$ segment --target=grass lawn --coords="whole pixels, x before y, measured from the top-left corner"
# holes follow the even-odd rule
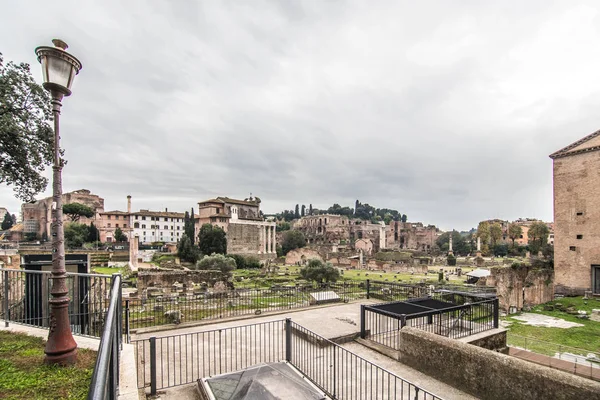
[[[122,274],[123,268],[115,267],[96,267],[92,268],[92,273],[109,275],[116,274]]]
[[[585,325],[580,327],[574,327],[566,329],[542,327],[526,325],[521,321],[515,319],[510,316],[503,318],[512,323],[509,327],[508,341],[511,346],[526,347],[531,350],[542,354],[553,355],[557,352],[574,352],[573,349],[565,349],[561,346],[568,346],[581,349],[600,354],[600,323],[595,321],[580,319],[575,316],[559,310],[549,311],[544,311],[544,305],[539,305],[533,308],[531,312],[550,316]],[[568,306],[574,306],[576,310],[583,310],[589,313],[595,308],[600,308],[600,299],[585,300],[581,297],[556,299],[546,304],[554,305],[558,303]],[[528,338],[525,344],[525,339],[513,336],[516,335]]]
[[[44,339],[16,333],[1,331],[0,336],[0,399],[6,400],[29,399],[86,399],[96,359],[96,351],[84,349],[78,349],[78,360],[76,366],[62,367],[44,365]]]

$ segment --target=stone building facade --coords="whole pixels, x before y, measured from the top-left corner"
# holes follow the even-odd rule
[[[265,221],[260,210],[261,199],[257,197],[251,197],[244,200],[233,199],[226,197],[218,197],[198,203],[198,214],[195,218],[195,231],[197,236],[202,225],[207,224],[218,226],[226,232],[227,242],[227,250],[228,254],[254,255],[267,259],[276,258],[276,235],[275,222]]]
[[[586,290],[600,295],[600,215],[600,130],[550,155],[553,162],[554,192],[554,238],[555,292],[565,294],[583,294]]]
[[[49,239],[51,235],[52,208],[53,200],[52,196],[30,203],[23,203],[21,209],[25,235],[35,233],[38,239]],[[90,223],[99,219],[99,214],[104,211],[104,199],[92,193],[86,189],[82,189],[71,192],[65,193],[62,196],[63,205],[73,203],[81,203],[91,208],[94,212],[94,216],[90,218],[83,217],[77,222],[89,225]],[[64,214],[63,219],[64,223],[69,221],[69,217]]]
[[[294,222],[293,228],[302,232],[310,246],[328,246],[334,251],[341,246],[346,246],[355,247],[356,242],[361,239],[365,239],[370,240],[373,244],[372,252],[387,248],[386,228],[384,224],[374,224],[369,221],[358,219],[350,219],[346,216],[331,214],[323,214],[317,215],[305,216]]]
[[[405,249],[410,250],[416,250],[426,252],[430,252],[435,246],[437,238],[441,233],[438,228],[432,225],[424,226],[421,222],[412,223],[408,222],[404,223],[400,221],[391,221],[388,226],[386,231],[387,239],[387,248],[399,250]]]

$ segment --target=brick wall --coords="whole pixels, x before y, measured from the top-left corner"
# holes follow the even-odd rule
[[[598,227],[600,223],[600,150],[558,158],[554,159],[554,200],[555,242],[554,252],[555,266],[555,289],[557,293],[570,294],[582,294],[586,290],[591,290],[592,274],[592,264],[600,265],[600,231]],[[577,235],[582,235],[582,239],[577,239]]]

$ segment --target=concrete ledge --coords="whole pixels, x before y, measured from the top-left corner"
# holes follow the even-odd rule
[[[47,341],[48,335],[48,329],[39,328],[31,326],[17,324],[9,321],[9,327],[5,327],[5,321],[0,319],[0,330],[5,331],[13,332],[22,333],[32,336],[39,337]],[[100,340],[95,338],[73,335],[73,337],[79,348],[92,349],[90,350],[98,351],[99,344]]]
[[[559,400],[576,399],[600,399],[600,383],[564,372],[535,364],[510,356],[409,327],[401,329],[399,357],[400,361],[428,375],[480,398],[492,400],[503,400],[508,398],[523,399],[555,399]]]
[[[398,360],[400,356],[398,351],[391,348],[372,341],[360,338],[356,338],[356,342],[366,347],[376,351],[395,360]]]
[[[501,328],[494,329],[482,332],[462,338],[456,339],[461,342],[466,343],[490,350],[502,352],[506,354],[508,353],[507,340],[507,329]]]
[[[123,400],[139,400],[139,392],[137,386],[137,369],[135,353],[135,346],[131,344],[123,344],[123,348],[121,352],[120,364],[119,393],[118,399]]]

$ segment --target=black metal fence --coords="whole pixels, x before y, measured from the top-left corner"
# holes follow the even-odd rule
[[[150,394],[156,394],[158,390],[195,382],[199,379],[236,371],[262,364],[285,360],[332,398],[339,399],[405,399],[418,400],[438,399],[440,398],[351,352],[321,336],[287,319],[256,324],[178,335],[131,341],[136,347],[138,371],[138,387],[147,389]]]
[[[98,353],[87,399],[90,400],[116,400],[118,396],[120,361],[120,352],[122,348],[123,328],[121,314],[122,316],[122,309],[121,275],[114,275],[111,286],[111,296],[99,346]]]
[[[284,320],[275,321],[192,333],[137,340],[131,341],[136,347],[136,355],[138,370],[138,388],[150,388],[150,393],[155,395],[157,390],[195,382],[200,378],[236,371],[260,364],[284,360],[285,344]]]
[[[288,332],[292,331],[286,338],[289,349],[286,353],[286,360],[296,367],[299,371],[334,399],[348,399],[352,400],[373,399],[407,399],[416,400],[441,399],[435,395],[375,364],[361,357],[339,345],[287,319]]]
[[[50,310],[48,301],[51,297],[50,290],[52,286],[52,273],[44,271],[0,269],[0,319],[4,319],[6,327],[11,323],[23,324],[43,328],[48,328],[50,320]],[[97,337],[101,335],[109,303],[113,277],[107,275],[72,273],[67,273],[66,281],[69,292],[69,317],[73,334]]]
[[[371,281],[367,280],[367,291],[368,295],[367,298],[372,299],[376,299],[386,301],[392,301],[407,300],[407,299],[424,297],[430,289],[424,285],[405,284],[392,282],[376,281]]]
[[[273,286],[269,288],[249,289],[229,289],[218,292],[178,293],[159,294],[154,297],[150,296],[140,299],[131,299],[126,301],[126,308],[128,312],[130,328],[135,329],[166,324],[233,317],[308,307],[333,302],[347,302],[368,297],[367,289],[369,285],[365,282],[340,282],[325,284],[308,284],[293,286]]]
[[[430,308],[429,310],[421,306],[413,305],[408,301],[401,307],[408,312],[401,314],[386,310],[384,306],[388,305],[393,307],[397,302],[386,303],[375,306],[361,306],[361,338],[370,340],[393,349],[400,349],[400,331],[403,327],[408,326],[451,338],[460,338],[499,327],[499,307],[498,298],[494,298],[445,307],[441,309]],[[429,300],[448,301],[448,294],[434,293],[432,297],[424,298],[421,304],[425,303]]]

